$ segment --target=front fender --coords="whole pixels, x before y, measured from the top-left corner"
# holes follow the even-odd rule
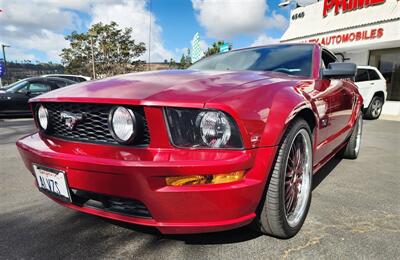
[[[286,88],[276,93],[272,102],[270,109],[271,111],[267,119],[260,144],[259,146],[264,147],[279,145],[279,144],[291,121],[302,111],[306,109],[310,111],[315,111],[314,110],[311,104],[301,93],[296,91],[292,88]],[[313,112],[314,116],[315,122],[317,122],[315,113]]]
[[[205,108],[214,108],[223,110],[231,114],[238,123],[239,127],[244,126],[241,130],[244,143],[247,149],[258,147],[268,147],[278,145],[291,119],[295,117],[297,113],[306,108],[312,108],[309,102],[296,87],[298,82],[286,81],[262,86],[259,81],[245,86],[245,87],[232,90],[221,96],[215,98],[205,104]]]

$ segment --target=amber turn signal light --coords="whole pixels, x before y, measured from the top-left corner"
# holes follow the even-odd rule
[[[185,185],[208,184],[217,184],[234,182],[243,179],[244,175],[245,175],[245,171],[242,170],[224,174],[204,175],[177,176],[171,177],[166,177],[166,184],[169,186],[181,186]]]

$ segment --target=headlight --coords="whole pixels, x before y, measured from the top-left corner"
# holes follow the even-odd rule
[[[40,127],[44,130],[46,130],[48,126],[48,112],[46,108],[42,105],[41,104],[38,110],[37,115],[37,116]]]
[[[171,141],[175,146],[186,148],[242,148],[243,146],[239,130],[233,119],[227,114],[221,111],[214,110],[190,109],[166,108],[165,110]]]
[[[198,115],[198,121],[200,121],[199,125],[200,129],[200,135],[204,143],[209,147],[217,148],[225,146],[228,142],[231,136],[231,127],[227,116],[223,113],[219,111],[211,111],[207,112],[203,112]]]
[[[136,120],[133,110],[120,106],[116,106],[111,110],[109,118],[109,128],[112,135],[116,141],[123,144],[127,144],[132,142],[136,135]]]

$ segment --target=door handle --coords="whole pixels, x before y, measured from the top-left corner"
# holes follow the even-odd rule
[[[376,83],[372,82],[371,81],[370,85],[374,85]]]

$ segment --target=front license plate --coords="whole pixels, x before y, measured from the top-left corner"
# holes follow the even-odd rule
[[[65,201],[71,201],[71,198],[64,171],[49,168],[34,164],[33,167],[38,185],[39,189],[42,191],[58,198]]]

